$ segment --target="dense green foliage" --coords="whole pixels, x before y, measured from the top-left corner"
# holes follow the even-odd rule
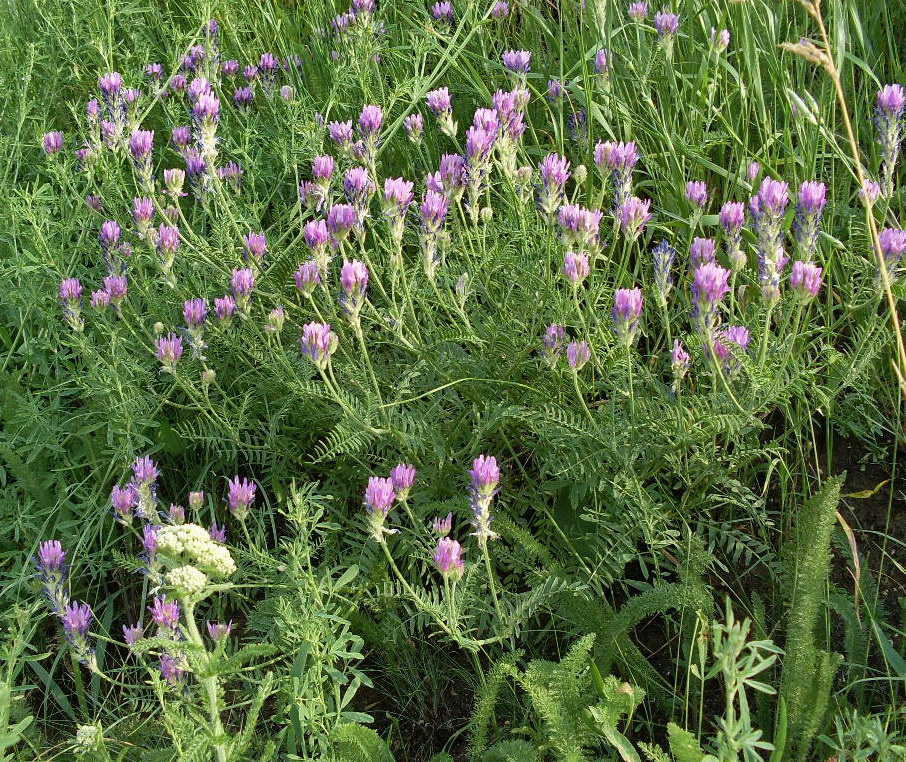
[[[903,405],[890,303],[883,291],[833,77],[781,43],[821,36],[800,2],[700,0],[673,4],[681,25],[669,51],[648,21],[632,21],[623,2],[513,0],[505,18],[492,18],[490,1],[456,0],[449,25],[412,0],[379,0],[371,20],[338,37],[330,20],[347,9],[326,1],[8,0],[0,26],[0,345],[0,594],[4,603],[0,649],[0,759],[581,761],[890,760],[906,755],[906,548]],[[765,306],[756,272],[758,238],[749,220],[742,237],[749,264],[733,276],[719,319],[750,331],[750,346],[713,362],[714,340],[692,317],[690,246],[696,236],[713,238],[726,265],[719,211],[725,201],[747,202],[765,176],[790,183],[785,244],[792,261],[803,256],[792,221],[797,189],[804,180],[825,182],[828,200],[814,257],[824,282],[816,300],[797,299],[785,277],[779,303]],[[874,96],[885,83],[903,82],[906,9],[876,0],[826,0],[823,18],[865,172],[882,179]],[[186,165],[169,139],[172,127],[190,122],[184,95],[161,96],[142,70],[160,61],[166,82],[193,45],[211,43],[202,30],[216,17],[222,58],[241,62],[234,81],[206,69],[221,102],[217,151],[244,170],[239,187],[168,201],[161,192],[163,170]],[[326,215],[298,195],[318,154],[337,157],[330,204],[343,201],[342,172],[358,163],[330,141],[325,122],[356,120],[366,103],[384,109],[370,219],[346,241],[310,297],[295,288],[292,273],[311,257],[303,226]],[[496,165],[479,196],[450,204],[436,277],[424,272],[418,205],[442,155],[466,151],[465,130],[497,91],[524,85],[531,93],[515,163],[533,168],[532,181]],[[143,554],[143,521],[115,522],[109,496],[144,455],[157,462],[156,511],[181,503],[191,524],[226,526],[226,545],[237,569],[190,592],[167,576],[192,558],[188,551]],[[72,152],[90,138],[84,108],[109,70],[143,91],[137,122],[154,133],[154,192],[143,187],[127,150],[100,149],[81,167]],[[604,212],[588,279],[576,289],[560,274],[568,246],[536,209],[540,162],[552,152],[571,160],[566,201]],[[67,554],[66,595],[92,606],[92,657],[80,665],[34,575],[39,543],[59,539]],[[250,306],[228,324],[208,316],[200,352],[190,349],[183,302],[227,294],[250,230],[267,236]],[[632,140],[640,149],[631,192],[652,202],[652,218],[638,238],[621,232],[595,152],[597,142]],[[108,273],[97,235],[104,220],[118,220],[128,244],[128,295],[117,309],[91,310],[87,298]],[[162,273],[153,240],[132,230],[133,197],[153,196],[155,229],[174,202],[181,239],[171,278]],[[481,453],[495,456],[503,472],[492,505],[494,538],[474,537],[468,469]],[[415,465],[416,483],[377,529],[362,506],[367,483],[399,463]],[[267,52],[299,62],[280,69],[273,94],[260,84],[248,111],[232,104],[243,67]],[[380,209],[384,178],[413,180],[416,197],[399,251]],[[466,562],[461,579],[435,570],[433,518],[449,514]],[[341,305],[340,259],[368,265],[368,293],[358,321]],[[639,286],[645,301],[637,332],[625,342],[611,321],[616,290]],[[323,370],[299,351],[303,324],[330,322],[339,345]],[[584,368],[544,351],[543,335],[552,322],[591,348]],[[183,617],[172,633],[151,627],[148,608],[161,588],[180,599]],[[672,291],[660,302],[650,252],[662,238],[676,249]],[[897,166],[893,191],[869,211],[877,228],[901,228],[904,198]],[[85,289],[81,331],[64,321],[59,282],[78,277]],[[442,135],[424,96],[448,86],[459,132]],[[227,480],[239,475],[258,485],[248,518],[228,510]],[[154,344],[171,331],[180,331],[187,349],[171,372],[162,372]],[[524,84],[500,64],[509,49],[533,52]],[[685,194],[688,181],[706,181],[710,201],[698,215]],[[156,666],[161,652],[178,660],[186,674],[175,687]],[[670,367],[674,338],[692,357],[685,377]],[[425,115],[421,141],[408,140],[403,119],[416,111]],[[63,131],[64,151],[45,156],[42,134]],[[234,623],[226,638],[206,638],[203,620]],[[906,310],[906,275],[892,280],[891,299]],[[122,627],[142,621],[146,637],[127,647]],[[609,53],[609,74],[595,73],[595,53]],[[732,37],[725,51],[711,33],[725,27]],[[565,95],[547,97],[550,79],[563,83]]]

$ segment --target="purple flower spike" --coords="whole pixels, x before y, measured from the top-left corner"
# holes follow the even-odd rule
[[[608,172],[613,190],[614,208],[619,209],[625,201],[630,196],[632,184],[632,172],[638,160],[638,151],[635,142],[615,142],[610,141],[596,144],[594,152],[595,164],[601,172]]]
[[[358,325],[359,313],[363,305],[369,278],[369,273],[365,264],[357,260],[353,260],[343,264],[341,272],[341,284],[343,291],[341,298],[341,303],[349,319],[354,325]]]
[[[593,211],[574,204],[564,204],[558,211],[557,220],[561,228],[562,239],[566,246],[577,246],[583,249],[593,251],[599,249],[599,228],[603,213],[598,210]]]
[[[566,348],[566,354],[568,363],[571,369],[577,372],[581,370],[590,359],[590,348],[586,341],[571,341]]]
[[[442,2],[438,2],[433,5],[431,11],[433,17],[435,21],[452,24],[454,19],[454,13],[452,3],[447,0],[443,0]]]
[[[565,342],[565,329],[561,325],[554,323],[549,326],[545,331],[543,338],[543,348],[542,353],[547,363],[553,368],[563,350]]]
[[[651,217],[650,209],[651,201],[631,196],[625,200],[618,210],[617,214],[622,232],[630,241],[634,241],[640,236]]]
[[[225,623],[214,621],[208,621],[206,624],[208,634],[212,641],[217,643],[230,636],[233,626],[232,620]]]
[[[818,296],[822,283],[822,268],[810,262],[796,261],[793,265],[790,280],[790,285],[795,295],[803,302],[808,302]]]
[[[448,535],[452,529],[453,517],[451,512],[445,517],[435,517],[432,523],[432,531],[440,537],[444,537]]]
[[[580,252],[578,253],[570,251],[565,254],[562,272],[565,278],[576,288],[590,275],[590,269],[588,256]]]
[[[635,21],[640,22],[645,20],[648,15],[648,2],[634,2],[629,5],[628,12],[629,16]]]
[[[70,327],[76,331],[82,331],[84,327],[84,323],[81,317],[82,291],[82,287],[79,280],[75,278],[68,278],[61,281],[59,293],[63,306],[63,314],[64,318]]]
[[[673,285],[671,270],[677,251],[663,238],[652,252],[652,261],[655,289],[660,303],[666,308],[668,295]]]
[[[370,477],[364,496],[364,502],[368,516],[369,535],[377,542],[383,543],[385,534],[393,533],[384,526],[388,514],[396,496],[391,478]]]
[[[153,597],[152,605],[148,609],[152,619],[158,630],[158,636],[173,639],[179,639],[180,606],[178,600],[168,600],[164,594]]]
[[[97,290],[92,292],[90,300],[90,304],[91,308],[100,311],[106,310],[110,303],[110,295],[107,291],[101,290]]]
[[[250,232],[243,237],[244,251],[244,256],[247,262],[255,261],[260,265],[267,251],[267,242],[264,233]]]
[[[429,108],[434,115],[438,117],[453,110],[448,88],[444,87],[428,92],[426,96],[426,101]]]
[[[532,55],[530,51],[520,50],[507,50],[502,55],[502,61],[505,68],[514,73],[520,75],[524,75],[528,73],[530,69]]]
[[[437,569],[445,579],[460,580],[464,572],[464,563],[462,559],[463,550],[459,542],[448,537],[441,537],[434,554],[434,562]]]
[[[643,307],[643,296],[640,288],[627,289],[623,288],[615,292],[613,311],[613,317],[614,331],[623,343],[628,347],[634,342]]]
[[[338,242],[342,242],[347,238],[349,233],[358,223],[358,213],[355,207],[349,204],[334,204],[328,211],[326,223],[327,228],[331,234]]]
[[[254,502],[256,494],[256,485],[244,478],[240,481],[239,477],[237,476],[228,481],[228,506],[230,511],[238,520],[242,521],[246,518],[250,505]]]
[[[741,247],[742,235],[742,229],[745,218],[745,207],[743,203],[737,202],[728,202],[722,206],[719,216],[719,220],[725,234],[726,251],[732,272],[738,272],[746,265],[746,257]]]
[[[122,630],[125,644],[128,646],[133,646],[144,637],[144,628],[138,623],[130,626],[126,625],[122,625]]]
[[[222,297],[215,298],[214,302],[215,310],[215,315],[218,321],[225,324],[229,323],[236,313],[237,307],[235,300],[229,294]]]
[[[893,194],[893,183],[895,166],[900,152],[903,134],[904,111],[906,111],[906,90],[899,84],[885,85],[877,94],[877,105],[875,121],[878,132],[878,141],[881,147],[882,165],[882,182],[885,193],[888,197]]]
[[[469,471],[470,481],[470,493],[473,525],[475,529],[474,535],[481,546],[498,536],[489,528],[492,517],[490,513],[491,502],[498,489],[500,478],[500,470],[495,457],[491,456],[481,455],[473,461],[473,468]]]
[[[420,226],[420,242],[423,258],[424,268],[429,279],[433,280],[441,260],[440,244],[444,239],[443,227],[449,207],[449,201],[445,196],[428,189],[419,208]]]
[[[383,119],[383,111],[379,106],[371,105],[366,105],[363,108],[358,121],[359,128],[363,137],[368,138],[376,138],[382,125]]]
[[[233,93],[233,102],[236,107],[243,111],[247,111],[250,107],[254,99],[254,92],[251,87],[243,86],[235,89]]]
[[[686,198],[699,212],[703,210],[707,204],[708,200],[708,192],[706,183],[702,181],[689,181],[686,186]]]
[[[208,531],[209,536],[211,540],[224,544],[226,543],[227,539],[226,530],[225,526],[220,526],[214,521]]]
[[[800,248],[807,261],[811,260],[816,251],[821,218],[826,202],[826,187],[824,183],[806,181],[801,184],[794,223],[794,228]]]
[[[356,166],[348,169],[344,175],[343,184],[344,190],[347,200],[356,209],[357,225],[361,226],[368,215],[368,207],[370,200],[376,191],[376,187],[366,167]]]
[[[119,522],[126,524],[130,524],[138,501],[135,489],[129,485],[122,487],[116,485],[112,488],[111,495],[111,500],[114,516]]]
[[[144,555],[144,559],[153,567],[156,562],[155,556],[157,549],[157,530],[161,527],[154,525],[147,524],[143,526],[142,535],[142,543]]]
[[[713,239],[696,237],[694,238],[690,248],[690,257],[691,267],[693,271],[702,264],[708,263],[712,263],[716,261],[716,244]]]
[[[509,4],[506,0],[497,0],[492,7],[491,12],[491,17],[497,19],[508,17],[510,11]]]
[[[548,222],[553,222],[555,213],[564,202],[564,187],[571,175],[569,160],[556,154],[547,154],[539,165],[541,184],[538,190],[538,203],[540,211]]]
[[[61,615],[61,619],[66,637],[72,648],[75,655],[80,662],[87,665],[92,665],[94,661],[94,655],[89,642],[89,629],[93,619],[93,613],[91,607],[86,603],[72,602],[65,606]]]
[[[887,268],[888,276],[892,279],[897,277],[900,264],[906,250],[906,231],[893,228],[885,228],[879,235],[879,241],[884,258],[885,266]]]
[[[340,147],[345,149],[349,147],[352,142],[353,131],[352,120],[342,122],[333,121],[328,124],[328,132],[330,140]]]
[[[391,469],[390,476],[397,499],[401,502],[407,502],[411,488],[414,484],[417,472],[413,466],[403,463],[401,463]]]
[[[604,49],[600,49],[596,51],[594,62],[595,73],[601,76],[606,76],[609,71],[609,65],[608,52]]]
[[[68,593],[66,589],[66,554],[58,540],[49,540],[41,543],[39,547],[37,557],[34,561],[38,575],[42,582],[43,591],[55,613],[60,616],[69,602]]]
[[[182,338],[176,334],[171,332],[167,336],[158,338],[156,344],[156,357],[161,362],[163,372],[174,373],[176,366],[183,354]]]
[[[201,327],[205,322],[208,311],[206,299],[200,298],[195,298],[184,302],[183,315],[186,322],[189,327]]]
[[[63,133],[59,131],[52,131],[44,134],[42,142],[44,152],[49,156],[53,156],[57,154],[62,150],[63,142]]]
[[[255,280],[254,271],[248,267],[241,269],[235,269],[232,271],[231,286],[231,292],[238,308],[244,311],[247,309],[250,302]]]
[[[729,30],[724,28],[719,31],[714,27],[712,26],[709,39],[712,46],[716,51],[720,52],[724,51],[729,47],[731,36]]]
[[[312,322],[303,326],[303,334],[300,340],[300,347],[303,354],[308,357],[319,370],[325,370],[330,361],[330,357],[336,350],[338,343],[338,337],[331,329],[330,324]]]
[[[422,114],[418,113],[414,113],[405,117],[403,124],[408,139],[414,143],[419,143],[423,134],[424,126],[424,120]]]
[[[671,366],[674,377],[674,393],[678,387],[679,383],[688,371],[690,364],[690,356],[683,346],[679,339],[675,339],[671,356]]]
[[[675,36],[678,30],[679,22],[679,16],[671,12],[664,11],[655,13],[654,25],[657,32],[660,37],[671,37]]]
[[[783,247],[784,234],[783,225],[784,216],[789,199],[789,191],[787,183],[774,180],[768,177],[763,180],[757,194],[750,199],[749,208],[753,219],[758,240],[759,279],[762,289],[762,299],[769,304],[775,304],[780,298],[780,276],[787,260]]]
[[[311,297],[316,287],[321,281],[319,267],[316,261],[312,260],[302,264],[294,274],[294,278],[296,286],[301,293],[308,297]]]
[[[694,273],[692,288],[693,311],[692,316],[699,331],[707,335],[715,324],[721,301],[729,290],[729,280],[730,272],[719,265],[712,262],[699,266]]]
[[[400,178],[388,178],[384,180],[383,202],[383,213],[391,232],[392,237],[397,249],[401,245],[405,224],[405,216],[414,199],[413,188],[413,183]]]

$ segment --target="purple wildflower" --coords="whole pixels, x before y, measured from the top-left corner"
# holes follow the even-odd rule
[[[226,543],[226,527],[219,525],[214,521],[208,531],[209,536],[211,540],[224,544]]]
[[[331,324],[311,322],[303,326],[303,333],[299,343],[302,353],[310,359],[318,369],[323,371],[329,363],[331,355],[335,352],[338,342],[338,337],[331,329]]]
[[[687,183],[685,194],[687,199],[699,213],[706,207],[708,200],[708,191],[706,183],[702,181],[691,181]]]
[[[448,535],[452,528],[453,517],[450,511],[445,518],[438,516],[433,519],[432,526],[432,531],[440,537],[444,537]]]
[[[58,540],[48,540],[40,544],[35,564],[39,577],[42,582],[43,591],[50,603],[53,610],[57,615],[61,615],[69,601],[66,585],[66,554]]]
[[[888,197],[893,193],[893,180],[895,166],[899,155],[903,134],[903,117],[906,110],[906,90],[899,84],[885,85],[877,94],[877,104],[875,121],[878,132],[878,140],[881,147],[882,163],[882,176],[883,186]]]
[[[571,369],[577,372],[581,370],[590,359],[590,348],[586,341],[571,341],[566,348],[566,354],[568,363]]]
[[[653,279],[658,299],[662,306],[666,307],[668,296],[673,284],[671,270],[677,251],[663,238],[652,251]]]
[[[410,490],[414,484],[417,472],[413,466],[401,462],[390,471],[390,478],[392,482],[396,498],[399,502],[406,502],[408,498]]]
[[[419,208],[420,223],[420,243],[423,256],[424,268],[429,279],[433,280],[441,258],[440,244],[443,239],[443,226],[449,207],[449,203],[446,197],[428,189]]]
[[[139,622],[131,626],[125,625],[122,626],[122,630],[125,644],[128,646],[133,646],[144,637],[144,629]]]
[[[240,310],[245,311],[248,307],[250,302],[255,280],[254,272],[251,268],[233,269],[231,281],[231,292],[237,306]]]
[[[414,143],[419,143],[424,129],[424,120],[422,114],[418,113],[414,113],[406,116],[403,123],[404,128],[408,138]]]
[[[822,283],[822,268],[810,262],[796,261],[792,267],[790,285],[795,295],[805,303],[818,296]]]
[[[384,543],[384,535],[388,532],[383,525],[396,497],[392,479],[370,476],[364,497],[364,502],[368,515],[368,520],[370,535],[374,540],[380,543]]]
[[[321,281],[318,263],[314,259],[302,264],[293,275],[296,286],[301,293],[308,297],[311,297],[316,287]]]
[[[640,235],[651,218],[650,208],[651,200],[642,200],[637,197],[630,196],[619,207],[617,214],[622,232],[632,242]]]
[[[88,665],[94,665],[94,655],[89,642],[89,629],[93,619],[93,613],[91,607],[87,604],[75,601],[64,606],[61,616],[61,619],[66,637],[72,648],[75,656],[82,663]]]
[[[343,291],[341,298],[341,303],[348,318],[354,326],[358,325],[360,311],[363,305],[369,278],[369,271],[365,264],[357,260],[353,260],[344,263],[341,270],[341,284]]]
[[[618,209],[630,195],[632,184],[632,172],[638,160],[638,152],[635,142],[617,142],[610,141],[596,144],[594,152],[595,163],[599,170],[609,172],[611,184],[613,189],[614,208]]]
[[[123,487],[116,485],[112,488],[111,495],[111,502],[115,518],[122,523],[131,523],[134,510],[137,505],[137,495],[135,490],[130,484]]]
[[[206,629],[211,640],[217,643],[230,636],[233,626],[232,620],[225,623],[214,621],[208,621],[206,624]]]
[[[264,258],[267,251],[267,243],[265,235],[259,232],[250,232],[243,237],[243,256],[246,262],[255,262],[260,266]]]
[[[563,350],[565,341],[565,329],[560,325],[555,323],[548,326],[543,336],[543,345],[542,354],[549,365],[553,368]]]
[[[161,362],[163,372],[174,373],[176,366],[183,354],[182,338],[176,334],[171,332],[166,336],[159,337],[156,342],[156,357]]]
[[[529,72],[532,55],[530,51],[520,50],[507,50],[502,55],[503,66],[509,71],[518,75],[523,76]]]
[[[238,520],[243,521],[247,516],[249,508],[254,501],[256,494],[256,485],[245,478],[241,479],[237,476],[228,481],[228,506],[230,511]]]
[[[472,468],[469,472],[470,480],[470,494],[473,525],[475,529],[474,535],[481,546],[485,546],[487,542],[497,536],[490,528],[492,517],[490,513],[491,502],[498,489],[500,478],[500,470],[495,457],[481,454],[474,460]]]
[[[726,251],[732,272],[738,272],[746,263],[746,256],[741,247],[742,235],[742,228],[745,218],[745,204],[738,202],[728,202],[722,206],[719,216],[719,221],[725,234]]]
[[[44,134],[42,142],[44,152],[49,156],[53,156],[57,154],[61,151],[63,143],[63,133],[59,131],[53,131]]]
[[[569,251],[565,254],[562,272],[565,278],[576,288],[589,276],[590,270],[588,256],[580,252],[575,252]]]
[[[464,563],[462,559],[463,550],[459,542],[446,536],[440,538],[434,554],[434,562],[437,569],[445,579],[450,579],[457,580],[461,578],[464,572]]]
[[[82,287],[79,280],[75,278],[62,279],[60,286],[59,293],[63,306],[63,316],[68,325],[75,331],[82,331],[84,327],[84,323],[81,317],[82,291]]]
[[[705,238],[695,237],[690,247],[690,263],[693,271],[702,264],[708,263],[712,263],[716,261],[716,243],[713,239]]]
[[[541,184],[538,190],[538,204],[542,214],[548,222],[553,222],[556,212],[564,202],[564,187],[570,176],[570,163],[568,159],[555,154],[547,154],[539,166]]]
[[[698,329],[705,334],[710,333],[711,329],[715,324],[721,301],[729,290],[728,283],[730,272],[714,262],[708,262],[696,268],[693,278],[692,291],[693,311],[692,315]]]
[[[824,183],[806,181],[801,184],[799,194],[794,225],[797,240],[806,261],[810,261],[816,250],[821,218],[826,202],[826,187]]]
[[[629,16],[635,21],[640,22],[645,20],[648,15],[648,2],[634,2],[629,5],[628,12]]]
[[[643,306],[643,296],[640,288],[627,289],[622,287],[615,292],[613,311],[613,325],[615,333],[627,347],[634,343]]]

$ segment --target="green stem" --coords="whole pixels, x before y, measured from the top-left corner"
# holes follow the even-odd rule
[[[204,692],[207,701],[212,735],[214,739],[214,749],[217,762],[227,762],[227,747],[218,742],[224,731],[218,706],[218,696],[217,675],[211,675],[200,679],[200,684]],[[182,602],[185,614],[186,629],[189,641],[200,648],[204,654],[203,667],[206,673],[210,663],[210,655],[205,647],[196,623],[194,613],[195,603],[183,598]]]

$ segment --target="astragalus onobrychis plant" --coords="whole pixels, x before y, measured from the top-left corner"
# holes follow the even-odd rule
[[[42,589],[48,616],[30,635],[28,707],[38,723],[0,712],[13,754],[113,759],[561,760],[800,760],[902,753],[904,656],[895,588],[904,569],[895,517],[906,383],[901,165],[906,93],[886,42],[891,10],[861,26],[844,2],[635,3],[356,0],[345,10],[320,1],[292,6],[131,9],[161,33],[143,46],[102,13],[90,23],[125,36],[48,102],[10,211],[16,251],[4,268],[23,287],[3,297],[11,344],[2,390],[6,421],[0,452],[29,547],[3,582],[27,606]],[[858,522],[850,502],[886,506]],[[846,464],[871,474],[846,482]],[[63,0],[20,0],[58,10]],[[11,666],[7,684],[26,685]]]

